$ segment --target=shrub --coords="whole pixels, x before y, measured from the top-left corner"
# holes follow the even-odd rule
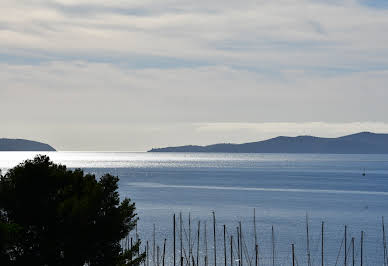
[[[139,254],[140,239],[133,245],[132,249],[124,251],[119,242],[134,229],[138,220],[135,211],[135,204],[126,198],[120,202],[118,190],[118,177],[107,174],[103,176],[97,181],[94,175],[86,174],[81,170],[68,170],[66,166],[54,164],[47,156],[37,156],[32,160],[28,160],[8,171],[5,175],[0,177],[0,265],[139,265],[144,258],[144,254]]]

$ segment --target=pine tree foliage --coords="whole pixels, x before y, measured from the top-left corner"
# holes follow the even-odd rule
[[[107,174],[97,180],[94,175],[86,174],[81,170],[68,170],[66,166],[55,164],[46,156],[37,156],[32,160],[28,160],[9,170],[4,176],[0,175],[0,265],[123,265],[139,265],[144,259],[144,254],[139,253],[140,240],[134,243],[131,249],[124,250],[120,243],[136,226],[138,219],[135,212],[135,204],[128,198],[120,201],[118,190],[118,177]]]

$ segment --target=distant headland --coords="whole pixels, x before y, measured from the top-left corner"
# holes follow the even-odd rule
[[[380,134],[368,132],[362,132],[360,133],[354,134],[336,138],[326,138],[310,136],[306,136],[288,137],[282,136],[262,141],[239,144],[224,143],[205,146],[199,146],[191,145],[174,147],[158,148],[154,148],[147,152],[196,152],[219,153],[311,153],[334,154],[388,154],[388,134]]]
[[[0,151],[56,151],[53,147],[47,144],[35,141],[28,140],[22,139],[14,139],[0,138]]]

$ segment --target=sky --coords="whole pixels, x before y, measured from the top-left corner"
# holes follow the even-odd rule
[[[239,1],[221,0],[115,0],[0,0],[0,137],[30,139],[45,142],[60,150],[143,151],[156,147],[190,144],[237,143],[260,140],[281,135],[310,135],[334,137],[362,131],[388,133],[388,7],[387,0],[309,0],[245,0]]]

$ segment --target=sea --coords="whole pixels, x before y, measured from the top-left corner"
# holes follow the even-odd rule
[[[364,265],[386,265],[387,254],[383,229],[383,217],[388,217],[388,155],[294,154],[241,154],[207,153],[144,153],[122,152],[43,152],[56,163],[65,164],[69,169],[81,168],[87,173],[95,174],[97,178],[106,173],[119,176],[119,191],[121,199],[127,197],[136,203],[138,220],[137,235],[135,229],[122,245],[129,245],[129,238],[142,240],[141,251],[145,250],[148,242],[148,266],[162,265],[163,257],[166,265],[174,265],[173,232],[173,218],[175,213],[176,229],[176,265],[180,265],[180,241],[182,237],[182,255],[185,265],[193,264],[205,265],[205,256],[209,265],[225,265],[225,251],[228,265],[239,265],[238,246],[240,241],[242,258],[240,264],[248,266],[255,265],[257,244],[258,265],[292,265],[293,244],[295,265],[321,265],[322,257],[325,265],[346,265],[357,265],[361,265],[361,247]],[[0,152],[0,169],[4,172],[27,159],[31,159],[39,153],[33,152]]]

